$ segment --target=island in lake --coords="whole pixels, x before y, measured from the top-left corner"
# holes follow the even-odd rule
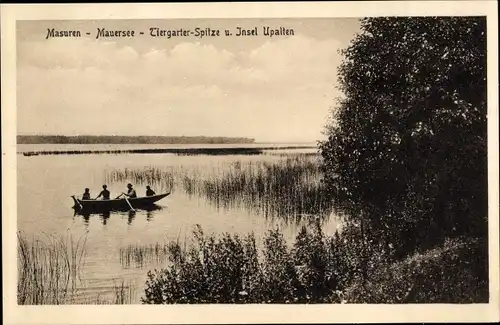
[[[17,135],[17,144],[245,144],[254,143],[255,139],[251,138],[233,137],[217,137],[195,136],[127,136],[97,135],[93,136],[87,135],[71,136],[53,135]]]

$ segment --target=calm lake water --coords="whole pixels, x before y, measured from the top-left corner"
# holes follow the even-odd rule
[[[221,234],[225,232],[244,235],[253,232],[259,242],[266,231],[278,225],[290,242],[294,239],[301,223],[288,222],[281,218],[269,218],[240,206],[221,210],[201,196],[189,195],[184,191],[179,179],[174,179],[173,184],[161,182],[151,184],[153,189],[158,193],[170,190],[173,194],[157,203],[163,209],[152,211],[138,211],[133,215],[126,213],[112,213],[107,217],[93,215],[86,217],[74,215],[72,195],[81,196],[85,187],[90,188],[92,197],[97,196],[103,184],[107,184],[113,198],[127,189],[126,185],[131,179],[110,180],[109,174],[117,171],[153,169],[194,173],[200,177],[215,177],[233,163],[247,164],[261,161],[276,162],[285,159],[287,155],[299,152],[314,153],[316,149],[299,149],[260,155],[208,156],[201,155],[183,156],[168,154],[57,155],[25,157],[18,154],[18,229],[30,238],[43,238],[44,234],[59,236],[72,235],[74,239],[87,235],[85,260],[77,303],[91,300],[99,294],[112,295],[114,291],[113,286],[124,281],[134,286],[134,303],[140,303],[148,270],[164,266],[153,263],[141,268],[134,265],[127,267],[120,264],[120,250],[130,245],[145,245],[178,240],[189,241],[196,224],[200,224],[205,233]],[[47,146],[20,145],[17,151],[48,150]],[[89,150],[87,146],[78,145],[62,146],[49,145],[50,150],[68,150],[68,147]],[[337,225],[332,216],[324,224],[325,231],[333,232]],[[139,197],[145,194],[145,184],[135,184]],[[113,149],[123,147],[114,145]]]

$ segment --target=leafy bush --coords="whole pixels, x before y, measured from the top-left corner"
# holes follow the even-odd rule
[[[186,248],[181,248],[178,243],[170,243],[170,267],[149,272],[143,302],[149,304],[199,303],[429,303],[475,303],[488,301],[488,282],[487,251],[481,241],[464,238],[456,239],[446,239],[444,245],[420,252],[416,252],[401,260],[394,259],[391,252],[363,243],[359,227],[353,224],[348,228],[331,236],[325,236],[317,223],[312,231],[303,226],[291,248],[285,241],[279,230],[270,230],[263,240],[262,249],[257,249],[253,233],[243,238],[226,234],[217,239],[214,235],[206,236],[199,227],[196,231],[196,243]]]
[[[196,243],[187,248],[181,248],[178,243],[170,243],[170,267],[149,273],[143,302],[152,304],[169,303],[314,303],[339,301],[337,291],[348,282],[344,276],[352,263],[343,260],[347,247],[339,238],[338,234],[330,238],[324,236],[318,223],[312,233],[303,226],[292,248],[288,246],[280,230],[271,230],[265,236],[261,252],[257,249],[255,237],[251,234],[243,238],[236,235],[223,234],[218,240],[214,235],[205,236],[199,225],[195,233]]]
[[[484,265],[487,260],[488,252],[484,249],[485,244],[475,240],[462,238],[460,239],[447,239],[444,245],[422,252],[415,253],[403,260],[392,263],[387,263],[376,256],[372,257],[373,262],[368,271],[368,280],[364,282],[359,279],[353,282],[345,292],[345,299],[353,303],[487,303],[489,299],[488,286],[488,266]]]

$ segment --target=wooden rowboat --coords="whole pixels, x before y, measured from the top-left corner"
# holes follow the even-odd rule
[[[86,200],[78,199],[74,196],[71,196],[75,204],[73,208],[80,210],[91,211],[126,211],[131,210],[131,206],[134,209],[138,209],[151,207],[156,202],[170,195],[170,191],[169,193],[159,194],[158,195],[125,199],[125,198],[105,200]]]

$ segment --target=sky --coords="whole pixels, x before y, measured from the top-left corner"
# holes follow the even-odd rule
[[[346,47],[359,30],[359,22],[355,19],[315,19],[282,19],[138,20],[72,21],[21,21],[17,23],[17,92],[18,134],[106,135],[219,136],[249,137],[264,142],[309,142],[319,140],[336,96],[337,69],[342,59],[339,50]],[[220,29],[221,37],[151,37],[148,30],[152,27],[163,29]],[[136,38],[124,38],[95,39],[97,28],[135,30]],[[235,33],[237,25],[244,28],[258,27],[259,36],[225,37],[222,32],[227,28]],[[81,30],[82,38],[46,38],[48,28],[59,30]],[[294,35],[269,37],[262,35],[262,26],[293,28]],[[146,33],[138,37],[139,30]]]

